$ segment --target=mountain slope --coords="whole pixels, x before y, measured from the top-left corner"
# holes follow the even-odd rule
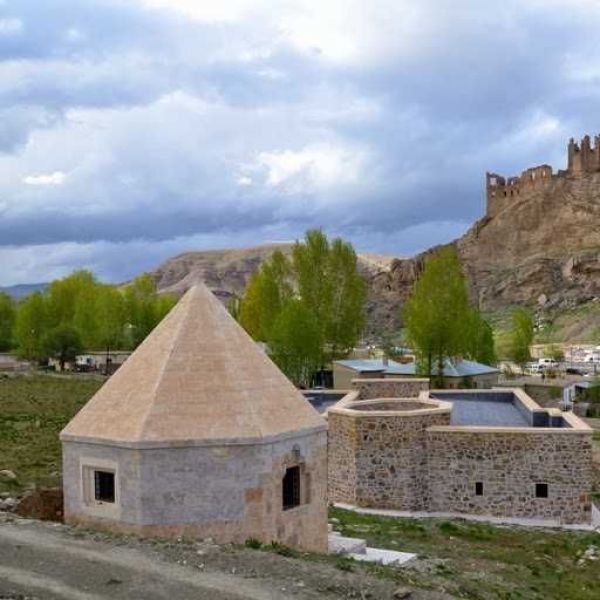
[[[529,305],[548,311],[564,310],[590,301],[600,296],[600,172],[573,177],[555,177],[551,184],[530,189],[524,194],[511,198],[498,210],[475,223],[464,236],[452,243],[456,247],[468,278],[472,300],[484,311],[494,312],[516,305]],[[197,280],[202,279],[222,298],[241,295],[251,274],[277,248],[289,254],[291,244],[244,249],[187,253],[169,260],[155,272],[159,289],[181,293]],[[438,248],[434,247],[412,258],[403,259],[359,254],[359,267],[369,285],[368,318],[368,333],[373,334],[397,329],[400,325],[400,309],[422,269],[426,257]]]

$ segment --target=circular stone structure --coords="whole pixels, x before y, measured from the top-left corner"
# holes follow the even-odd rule
[[[430,399],[422,395],[418,398],[403,399],[395,398],[380,398],[364,400],[349,397],[328,410],[329,434],[329,468],[328,483],[329,501],[365,507],[387,508],[410,511],[426,510],[427,471],[426,431],[430,426],[450,425],[451,403]]]

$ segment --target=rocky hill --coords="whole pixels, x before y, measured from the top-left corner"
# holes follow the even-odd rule
[[[181,295],[193,284],[201,281],[205,282],[217,296],[226,301],[234,296],[241,296],[252,274],[264,260],[268,259],[275,250],[279,250],[286,254],[290,254],[292,248],[291,244],[271,244],[243,249],[216,250],[184,253],[168,260],[153,273],[160,291]],[[365,253],[358,256],[359,269],[367,281],[369,289],[368,311],[370,324],[374,327],[388,319],[388,313],[394,310],[394,297],[386,297],[385,283],[379,284],[377,280],[386,281],[395,258],[381,255]]]
[[[572,142],[569,146],[569,168],[554,174],[548,165],[526,170],[521,176],[506,179],[492,173],[487,176],[487,214],[462,237],[451,244],[456,247],[468,278],[472,300],[484,311],[497,312],[514,305],[530,305],[549,312],[572,308],[600,297],[600,147],[591,150],[585,137],[580,147]],[[289,253],[291,245],[271,245],[246,249],[187,253],[169,260],[155,272],[159,289],[182,293],[193,281],[203,280],[222,298],[241,294],[252,272],[277,248]],[[423,267],[425,257],[437,248],[433,248],[424,253],[407,259],[359,254],[359,266],[369,285],[368,333],[395,330],[400,324],[400,308]]]

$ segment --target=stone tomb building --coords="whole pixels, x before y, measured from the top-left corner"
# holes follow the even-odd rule
[[[592,459],[592,430],[574,414],[540,407],[520,389],[468,390],[428,390],[428,380],[358,379],[353,382],[354,390],[328,410],[329,434],[329,501],[339,504],[406,511],[540,520],[555,524],[589,524],[591,519]]]
[[[326,492],[327,424],[228,313],[221,303],[202,285],[192,288],[149,336],[62,431],[65,522],[150,536],[167,537],[183,536],[212,538],[219,543],[242,542],[249,538],[323,552],[327,550],[327,505]]]

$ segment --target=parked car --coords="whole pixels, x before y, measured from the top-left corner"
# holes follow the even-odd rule
[[[569,375],[575,375],[584,376],[585,372],[580,369],[572,367],[568,367],[565,369],[565,373]]]

